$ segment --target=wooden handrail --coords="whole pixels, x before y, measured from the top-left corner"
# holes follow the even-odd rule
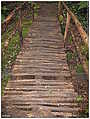
[[[64,7],[70,15],[73,20],[74,21],[77,28],[85,44],[88,46],[88,38],[89,40],[88,36],[81,25],[81,24],[77,18],[68,7],[64,2],[62,2],[64,6]]]
[[[64,36],[64,43],[66,40],[69,28],[69,25],[71,30],[71,31],[70,31],[73,38],[74,43],[79,57],[80,59],[81,64],[82,62],[83,68],[84,70],[87,75],[89,74],[88,67],[86,64],[86,63],[83,59],[84,56],[82,54],[80,50],[80,48],[76,42],[73,31],[72,30],[72,28],[70,24],[70,18],[71,20],[71,17],[74,22],[78,31],[79,32],[82,39],[82,40],[85,44],[86,45],[88,46],[88,38],[89,40],[88,36],[84,30],[81,24],[77,18],[73,13],[63,1],[62,4],[66,10],[67,12],[67,17],[65,29]],[[57,15],[62,15],[62,13],[59,13],[62,11],[61,8],[61,2],[58,3],[58,7],[60,7],[60,8],[57,9],[60,10],[58,12],[59,14]]]
[[[80,49],[77,44],[75,40],[75,37],[73,32],[71,30],[71,32],[75,46],[77,50],[78,56],[79,54],[80,61],[82,64],[84,70],[87,75],[89,74],[88,67],[86,64],[85,60],[83,60],[83,57],[81,53]]]
[[[19,7],[18,7],[10,13],[2,23],[2,24],[9,23],[9,22],[13,17],[15,14],[15,12],[19,10],[21,8]]]
[[[2,33],[5,32],[8,25],[13,18],[16,13],[23,7],[23,4],[24,6],[26,2],[24,2],[21,6],[17,7],[15,7],[17,8],[12,11],[11,12],[1,24],[2,29]]]
[[[21,6],[17,7],[15,7],[17,8],[13,10],[6,18],[2,23],[3,24],[7,23],[8,24],[11,19],[12,19],[16,12],[20,10],[25,3],[25,1]]]
[[[1,25],[2,25],[2,33],[5,32],[8,25],[15,15],[18,14],[18,20],[16,24],[17,29],[16,27],[14,31],[16,32],[16,28],[19,34],[20,40],[20,46],[22,46],[23,42],[22,28],[22,9],[25,4],[26,6],[25,2],[26,3],[25,1],[24,3],[12,11],[3,22]],[[5,45],[5,48],[8,48],[9,40],[9,38],[5,43],[4,47]],[[30,7],[33,11],[33,21],[34,19],[34,10],[32,5],[32,8]],[[11,35],[10,39],[12,37]],[[13,33],[14,33],[14,32],[13,31]]]
[[[65,31],[64,36],[64,41],[65,41],[68,31],[71,18],[71,17],[67,11],[67,18]]]

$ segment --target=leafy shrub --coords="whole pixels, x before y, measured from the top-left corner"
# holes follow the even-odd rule
[[[89,32],[88,30],[89,28],[88,29],[89,23],[88,24],[89,20],[88,22],[89,17],[88,19],[89,13],[89,2],[87,1],[81,1],[77,2],[73,1],[68,1],[70,2],[66,2],[66,3],[71,10],[77,17],[81,23],[83,27],[87,33]]]
[[[67,59],[69,62],[72,58],[72,53],[71,52],[67,52]]]
[[[70,36],[69,39],[69,43],[72,44],[72,36]]]
[[[64,18],[63,20],[63,16],[61,14],[59,17],[59,21],[62,25]]]
[[[83,101],[83,98],[80,94],[79,97],[78,95],[76,99],[78,103],[79,103]]]
[[[77,64],[76,68],[76,72],[79,73],[83,73],[83,68],[82,64]]]

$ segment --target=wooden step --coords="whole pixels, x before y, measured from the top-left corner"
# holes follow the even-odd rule
[[[31,79],[27,80],[29,79],[25,79],[21,80],[12,80],[8,81],[9,83],[7,84],[12,85],[14,84],[19,85],[35,85],[40,83],[42,85],[47,85],[47,86],[49,85],[54,86],[52,85],[57,85],[61,86],[59,85],[64,86],[68,86],[66,85],[71,86],[73,86],[71,81],[70,83],[69,81],[69,83],[64,80],[63,81],[61,80],[58,81],[54,80],[49,81],[47,80],[39,79],[33,80]]]
[[[74,89],[68,88],[64,88],[66,89],[62,88],[60,90],[60,87],[55,87],[54,89],[51,85],[51,88],[46,87],[48,86],[43,87],[42,85],[42,87],[36,86],[31,86],[33,87],[28,86],[24,87],[25,86],[21,87],[20,86],[18,87],[14,86],[16,87],[12,86],[14,87],[6,87],[5,90],[10,91],[8,90],[14,91],[12,90],[19,91],[41,91],[39,90],[46,91],[60,91],[62,93],[67,93],[68,91],[73,92],[74,92]]]
[[[29,91],[31,92],[23,91],[9,90],[5,90],[4,93],[4,95],[27,95],[36,96],[34,95],[39,96],[39,95],[44,96],[55,96],[68,97],[74,97],[72,96],[76,97],[77,95],[77,93],[69,92],[68,91],[63,94],[62,92],[58,91],[53,91],[51,90],[43,92],[44,91],[37,91],[39,92],[35,91]]]
[[[52,97],[54,98],[48,97],[49,98],[45,97],[47,98],[37,97],[25,96],[27,95],[23,96],[25,95],[22,96],[10,95],[9,96],[5,96],[3,97],[3,101],[7,100],[7,103],[9,101],[13,101],[13,103],[16,102],[24,100],[24,101],[31,102],[48,102],[57,103],[55,102],[60,103],[66,102],[67,104],[67,102],[72,103],[70,102],[74,103],[72,102],[77,102],[76,99],[76,97],[70,97],[72,98],[66,97],[68,98],[63,97],[59,98],[61,97]]]
[[[58,73],[48,73],[42,72],[44,73],[37,72],[33,73],[29,72],[30,73],[13,73],[10,75],[15,76],[25,76],[34,75],[35,77],[35,75],[48,76],[62,76],[60,77],[64,76],[69,77],[71,76],[70,73],[66,72]]]

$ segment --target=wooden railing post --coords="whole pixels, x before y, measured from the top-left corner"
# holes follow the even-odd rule
[[[81,37],[85,43],[85,45],[86,43],[88,47],[89,45],[88,40],[89,42],[88,38],[89,40],[88,36],[84,30],[81,24],[77,18],[72,12],[71,10],[70,12],[70,10],[64,2],[62,2],[64,6],[64,7],[70,15],[75,23],[76,26],[81,36]]]
[[[62,9],[61,5],[61,1],[59,1],[58,4],[58,16],[61,15],[61,11]]]
[[[66,39],[69,27],[70,25],[70,29],[72,30],[70,30],[72,37],[74,43],[77,51],[78,57],[79,55],[80,62],[83,66],[83,68],[86,74],[88,75],[89,73],[88,69],[89,70],[85,60],[85,58],[82,54],[80,50],[80,47],[75,39],[75,38],[74,34],[75,30],[73,32],[70,24],[70,21],[71,17],[74,22],[77,29],[75,29],[79,32],[83,42],[88,46],[89,45],[88,42],[88,36],[84,30],[81,24],[77,18],[68,7],[64,2],[62,2],[64,7],[67,11],[67,18],[65,30],[64,37],[64,41],[65,43]]]
[[[67,35],[70,22],[71,17],[70,16],[68,12],[67,13],[67,18],[65,30],[64,37],[64,42],[66,39]]]
[[[22,9],[20,9],[19,12],[19,20],[18,29],[20,40],[20,46],[24,45],[23,44],[23,40],[22,31]]]

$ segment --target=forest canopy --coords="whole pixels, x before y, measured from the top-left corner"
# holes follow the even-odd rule
[[[89,2],[87,1],[79,1],[81,2],[72,1],[74,2],[70,1],[68,2],[66,2],[66,3],[71,10],[77,17],[81,23],[85,31],[88,33],[89,25]]]

